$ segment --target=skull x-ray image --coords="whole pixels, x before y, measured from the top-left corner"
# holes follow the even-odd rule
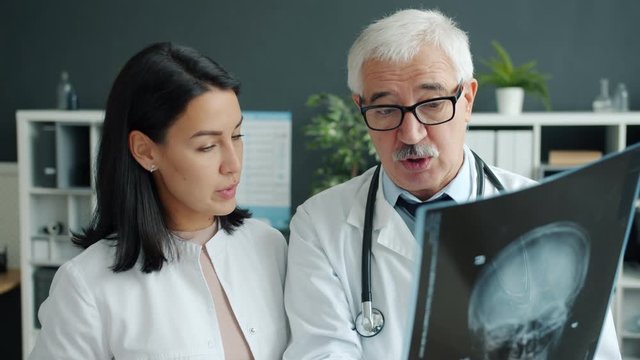
[[[583,286],[588,267],[590,244],[587,232],[578,225],[570,222],[554,222],[531,230],[513,241],[485,265],[474,285],[470,297],[468,313],[468,324],[474,344],[484,356],[484,360],[514,360],[519,359],[546,360],[550,351],[560,339],[575,298]]]
[[[427,204],[417,209],[415,235],[422,249],[416,268],[411,316],[412,325],[406,348],[406,360],[486,360],[501,359],[572,360],[592,360],[597,352],[619,267],[639,192],[640,168],[640,143],[619,153],[610,155],[597,162],[545,179],[535,186],[465,203],[445,203]]]

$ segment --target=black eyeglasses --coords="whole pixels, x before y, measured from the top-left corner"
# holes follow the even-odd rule
[[[452,120],[455,115],[455,106],[462,93],[463,87],[461,82],[454,96],[440,97],[430,99],[419,102],[411,106],[391,105],[374,105],[361,107],[360,110],[368,127],[373,130],[382,131],[392,130],[400,127],[407,112],[411,112],[416,118],[421,123],[429,126],[442,124]]]

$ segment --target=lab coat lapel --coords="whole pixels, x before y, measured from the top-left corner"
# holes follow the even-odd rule
[[[414,260],[418,251],[418,245],[411,231],[394,208],[385,199],[382,187],[382,182],[380,178],[378,189],[376,193],[376,200],[373,223],[373,234],[372,238],[374,252],[377,244],[389,249],[410,260]],[[369,169],[363,177],[366,179],[357,190],[356,199],[349,212],[347,222],[359,230],[361,241],[364,228],[364,217],[367,198],[371,178],[373,175],[373,169]]]

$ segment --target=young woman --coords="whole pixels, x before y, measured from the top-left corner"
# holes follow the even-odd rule
[[[30,359],[280,359],[288,338],[288,328],[282,300],[287,243],[279,232],[249,217],[248,211],[237,208],[235,197],[242,165],[242,115],[237,96],[240,84],[218,64],[192,49],[160,42],[147,47],[128,61],[113,84],[106,109],[96,175],[97,207],[91,224],[85,232],[74,237],[74,242],[86,248],[83,253],[60,267],[52,284],[49,297],[41,306],[38,317],[43,325]]]

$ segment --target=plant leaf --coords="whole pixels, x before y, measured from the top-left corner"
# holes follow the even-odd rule
[[[504,47],[498,41],[494,40],[490,43],[495,50],[496,56],[487,60],[481,60],[481,63],[490,71],[477,74],[477,79],[481,85],[492,85],[496,87],[521,87],[529,94],[541,100],[547,110],[551,110],[551,103],[547,83],[550,76],[546,74],[541,74],[536,69],[537,63],[535,59],[518,66],[514,66],[511,57]]]

